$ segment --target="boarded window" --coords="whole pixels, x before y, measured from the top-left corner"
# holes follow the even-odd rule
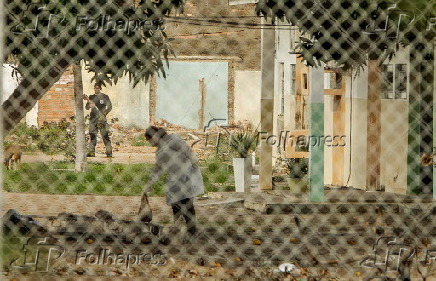
[[[408,76],[407,71],[407,64],[386,64],[381,66],[382,76],[382,99],[407,99],[408,96],[407,91]]]
[[[341,89],[342,87],[342,74],[334,72],[326,72],[325,74],[324,72],[324,77],[325,89]]]
[[[293,53],[298,53],[302,51],[298,48],[298,44],[300,43],[300,33],[298,29],[298,27],[294,27],[294,26],[290,28],[290,52]]]
[[[392,64],[388,64],[386,65],[382,65],[381,69],[382,71],[382,98],[387,99],[392,99],[394,98],[394,94],[393,87],[394,83],[393,78],[394,80],[393,66]]]
[[[281,105],[280,110],[280,114],[284,114],[284,95],[285,89],[284,85],[285,81],[284,67],[284,63],[283,62],[279,64],[280,86],[280,99]]]
[[[395,98],[398,99],[407,99],[407,65],[405,64],[398,64],[396,65],[395,74]]]
[[[290,74],[291,78],[290,93],[292,94],[296,94],[296,64],[290,64]]]
[[[303,85],[304,89],[308,89],[308,78],[306,73],[304,73],[303,76]]]

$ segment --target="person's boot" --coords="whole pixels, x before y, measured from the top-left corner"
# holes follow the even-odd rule
[[[108,158],[112,158],[113,157],[112,154],[112,147],[110,146],[108,147],[106,147],[106,155]]]

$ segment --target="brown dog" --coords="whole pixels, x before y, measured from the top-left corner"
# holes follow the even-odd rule
[[[7,146],[6,146],[4,150],[4,156],[3,154],[4,160],[4,165],[5,165],[7,169],[12,169],[15,165],[15,169],[20,162],[21,164],[22,148],[24,147],[17,145],[12,144]]]

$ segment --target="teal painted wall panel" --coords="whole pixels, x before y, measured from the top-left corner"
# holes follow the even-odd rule
[[[324,201],[324,143],[312,146],[309,146],[310,157],[309,172],[310,200],[312,202],[320,202]],[[317,136],[324,136],[324,103],[312,103],[310,110],[311,125],[310,130],[310,135]]]
[[[156,120],[164,119],[173,124],[180,125],[192,129],[198,129],[200,104],[200,96],[199,80],[204,77],[207,91],[204,116],[204,125],[208,124],[209,120],[215,118],[228,119],[228,113],[227,107],[228,97],[228,66],[227,62],[203,62],[181,61],[170,61],[170,66],[167,72],[167,78],[159,77],[157,80],[158,84],[157,89],[157,97]],[[224,123],[221,120],[219,124]]]

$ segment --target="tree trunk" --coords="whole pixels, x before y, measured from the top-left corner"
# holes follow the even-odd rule
[[[86,152],[85,129],[85,123],[83,105],[83,87],[81,70],[80,63],[73,64],[74,84],[75,110],[76,136],[76,146],[75,169],[76,172],[83,172],[86,167]]]
[[[46,68],[42,68],[39,64],[35,64],[35,69],[29,69],[23,74],[23,78],[20,83],[9,98],[2,104],[3,124],[3,136],[6,136],[10,130],[24,118],[27,112],[31,110],[38,100],[42,98],[44,94],[48,91],[53,84],[57,82],[66,69],[71,63],[63,57],[55,59],[51,65]],[[35,77],[31,77],[34,70],[37,70]]]

